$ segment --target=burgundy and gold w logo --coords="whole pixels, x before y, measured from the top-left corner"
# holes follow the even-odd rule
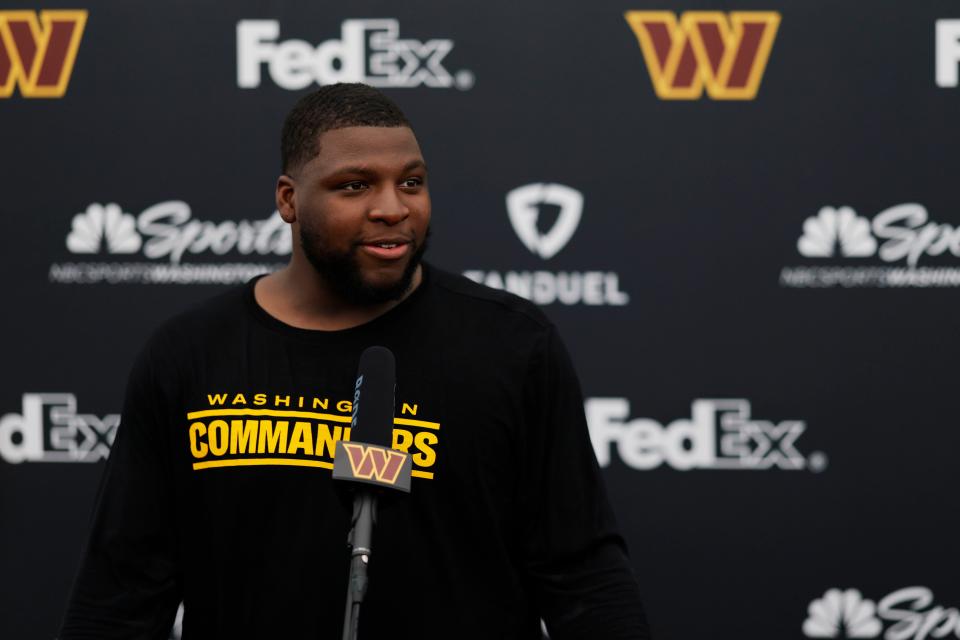
[[[661,99],[691,100],[700,98],[705,87],[709,98],[723,100],[751,100],[755,98],[768,60],[781,18],[778,12],[731,12],[728,17],[720,11],[692,11],[683,13],[678,22],[674,13],[666,11],[628,11],[623,15],[637,37],[657,95]]]
[[[375,479],[380,482],[392,485],[396,483],[403,464],[408,454],[394,450],[342,441],[338,444],[346,450],[354,477],[369,480]]]
[[[22,96],[28,98],[55,98],[63,96],[67,88],[88,14],[83,10],[44,10],[37,15],[34,11],[0,11],[0,98],[11,97],[15,85],[19,86]]]

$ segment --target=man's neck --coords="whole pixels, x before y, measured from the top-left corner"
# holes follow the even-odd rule
[[[364,324],[385,313],[407,298],[421,284],[423,265],[418,266],[409,288],[402,298],[372,305],[357,305],[346,300],[334,292],[327,282],[311,265],[298,264],[294,259],[288,266],[257,281],[254,292],[256,302],[269,314],[287,325],[304,329],[332,331],[347,329]]]

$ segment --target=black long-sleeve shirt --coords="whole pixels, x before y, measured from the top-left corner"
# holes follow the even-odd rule
[[[646,626],[635,580],[610,510],[588,437],[577,378],[554,328],[537,308],[518,298],[427,267],[422,285],[400,305],[365,325],[337,332],[303,330],[283,324],[256,305],[251,282],[166,323],[149,342],[131,373],[120,426],[98,497],[93,528],[59,638],[166,638],[179,601],[184,601],[183,640],[230,638],[339,638],[347,580],[347,512],[330,476],[335,442],[349,437],[350,403],[359,353],[372,344],[382,344],[396,353],[398,386],[393,444],[413,454],[413,492],[382,504],[374,534],[369,593],[361,611],[360,628],[363,637],[474,638],[538,638],[541,616],[554,638],[647,638]]]

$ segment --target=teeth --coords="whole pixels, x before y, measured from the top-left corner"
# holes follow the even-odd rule
[[[396,247],[398,245],[395,243],[379,243],[377,246],[388,249]]]

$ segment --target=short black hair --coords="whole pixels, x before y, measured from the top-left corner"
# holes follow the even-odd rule
[[[286,175],[299,168],[319,153],[318,139],[321,134],[327,131],[356,126],[391,127],[411,126],[409,122],[398,106],[380,91],[363,83],[340,83],[325,86],[301,98],[287,115],[283,125],[281,137],[281,152],[282,170]]]

